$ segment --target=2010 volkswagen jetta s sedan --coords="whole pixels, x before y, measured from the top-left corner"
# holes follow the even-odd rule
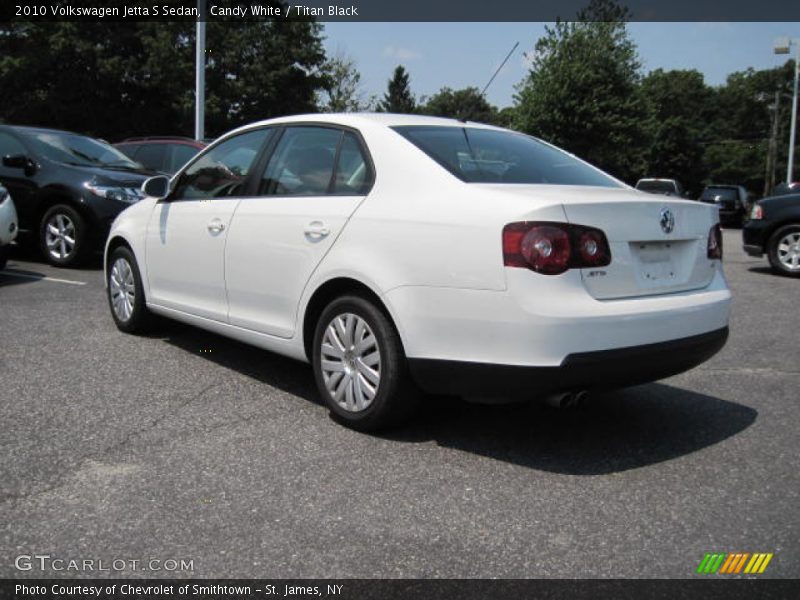
[[[232,131],[207,148],[171,179],[156,176],[143,185],[147,198],[126,210],[114,222],[106,247],[107,292],[112,315],[120,330],[136,333],[148,325],[151,312],[173,318],[312,364],[318,388],[334,415],[352,428],[372,430],[394,424],[410,413],[423,391],[479,397],[538,397],[631,385],[656,380],[694,367],[716,353],[726,341],[731,296],[721,268],[722,244],[716,207],[640,193],[581,160],[535,138],[495,127],[436,118],[384,114],[376,115],[310,115],[268,120]]]

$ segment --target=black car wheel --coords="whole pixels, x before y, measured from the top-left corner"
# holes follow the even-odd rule
[[[800,225],[788,225],[779,229],[771,236],[767,246],[767,252],[770,263],[773,269],[780,273],[795,277],[800,277]]]
[[[85,220],[73,207],[66,205],[55,205],[44,214],[40,226],[40,245],[42,253],[50,264],[61,267],[74,267],[80,264],[84,257],[87,244],[87,229]]]
[[[360,431],[375,431],[397,425],[414,413],[420,395],[409,376],[407,362],[399,335],[389,319],[371,300],[350,294],[336,299],[325,308],[317,323],[313,344],[313,368],[318,389],[336,419],[347,426]]]
[[[148,330],[152,321],[152,317],[146,306],[142,282],[135,258],[130,249],[121,245],[110,253],[107,263],[107,293],[112,316],[118,329],[127,333],[141,333]]]

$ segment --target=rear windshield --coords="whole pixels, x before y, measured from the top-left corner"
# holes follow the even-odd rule
[[[736,200],[738,196],[737,190],[730,188],[708,187],[703,192],[701,199],[706,200],[714,200],[718,198],[721,200]]]
[[[670,181],[641,181],[637,184],[636,188],[641,191],[665,193],[675,193],[676,189],[675,184]]]
[[[393,129],[458,178],[469,183],[542,184],[623,187],[620,183],[609,176],[566,153],[528,136],[512,132],[465,127],[435,126],[398,126]]]

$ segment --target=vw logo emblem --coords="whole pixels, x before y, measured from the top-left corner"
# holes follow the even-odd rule
[[[674,229],[675,223],[675,218],[673,213],[670,209],[666,208],[662,208],[660,212],[660,225],[663,232],[667,234],[671,233]]]

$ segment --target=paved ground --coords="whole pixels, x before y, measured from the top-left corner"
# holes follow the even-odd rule
[[[309,367],[189,327],[166,323],[160,334],[140,339],[115,330],[103,294],[100,270],[60,271],[18,254],[0,280],[0,577],[24,575],[13,567],[17,555],[46,554],[62,559],[143,560],[191,559],[195,568],[176,575],[202,577],[690,577],[705,552],[775,552],[765,576],[800,577],[800,497],[798,318],[799,281],[771,275],[764,260],[746,258],[740,250],[739,231],[725,231],[726,271],[736,296],[730,341],[720,355],[694,371],[662,382],[596,398],[580,411],[564,413],[534,406],[488,407],[445,401],[429,408],[416,423],[391,435],[376,437],[351,432],[334,423],[316,399]],[[32,570],[31,576],[72,574]]]

